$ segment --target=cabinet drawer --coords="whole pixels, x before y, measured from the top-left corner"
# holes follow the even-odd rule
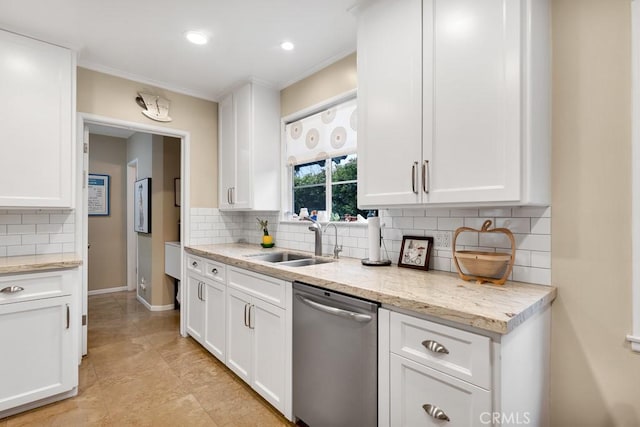
[[[73,290],[74,286],[80,287],[71,271],[54,271],[50,272],[19,275],[14,275],[0,276],[0,304],[4,304],[46,298],[57,297],[71,294]]]
[[[206,260],[204,264],[204,273],[206,277],[212,279],[217,282],[224,284],[226,283],[226,265],[215,261]]]
[[[228,286],[241,290],[265,301],[280,307],[285,307],[285,281],[277,279],[264,275],[233,267],[229,267],[227,272],[228,282]]]
[[[390,360],[390,425],[399,427],[428,426],[444,426],[450,427],[463,426],[480,426],[489,424],[491,415],[491,393],[480,388],[394,354],[392,354]],[[442,419],[435,419],[437,409],[443,412]],[[426,412],[431,408],[433,415]],[[444,417],[448,417],[448,422]]]
[[[198,257],[192,255],[188,255],[184,258],[186,258],[187,267],[187,271],[195,272],[196,273],[202,275],[205,262],[204,260]]]
[[[390,327],[390,346],[391,352],[486,389],[491,389],[490,338],[440,324],[397,313],[392,312]]]

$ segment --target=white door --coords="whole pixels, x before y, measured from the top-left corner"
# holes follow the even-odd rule
[[[285,409],[286,371],[286,327],[285,310],[258,299],[254,298],[250,314],[250,323],[254,333],[253,342],[253,351],[254,355],[253,364],[253,376],[252,387],[262,396],[277,409],[284,413]]]
[[[79,202],[78,210],[81,217],[81,226],[80,251],[82,253],[83,265],[80,269],[82,273],[82,287],[81,296],[82,312],[81,314],[82,334],[81,356],[88,354],[88,253],[89,249],[88,232],[88,182],[89,160],[89,141],[90,137],[89,130],[82,120],[79,120],[78,126],[81,130],[82,139],[79,145],[78,150],[79,162],[78,160],[79,171],[78,175],[82,177],[81,194],[78,198]]]
[[[227,319],[226,323],[227,331],[226,338],[227,366],[246,382],[251,385],[252,345],[253,333],[249,326],[248,319],[248,311],[251,304],[251,298],[243,292],[231,288],[227,288]]]
[[[228,209],[232,207],[231,193],[235,185],[236,163],[236,157],[235,153],[236,145],[236,138],[235,115],[233,95],[229,95],[219,103],[219,181],[219,205],[220,209]]]
[[[74,337],[75,321],[77,314],[72,312],[73,302],[70,296],[60,297],[0,305],[0,340],[2,347],[0,358],[0,413],[4,410],[71,390],[77,383],[77,369],[76,341]]]
[[[491,393],[488,391],[411,361],[395,354],[391,354],[390,361],[390,425],[400,427],[427,426],[467,427],[483,425],[481,417],[491,417]],[[436,418],[441,411],[440,419]]]
[[[188,334],[192,336],[198,342],[202,343],[204,339],[204,330],[205,308],[204,297],[205,287],[204,283],[199,277],[189,274],[186,281],[187,305],[187,322],[186,327]]]
[[[382,0],[371,4],[363,10],[358,24],[358,207],[375,207],[386,205],[419,203],[421,199],[420,182],[420,170],[422,159],[422,0]]]
[[[518,201],[520,197],[521,97],[521,2],[509,0],[424,0],[423,63],[424,99],[424,159],[428,161],[427,202],[435,203]]]
[[[235,208],[252,208],[252,202],[253,158],[252,159],[253,151],[254,129],[253,110],[252,85],[248,84],[243,86],[234,93],[234,106],[236,117],[236,158],[235,185],[232,196],[233,200],[233,204]]]
[[[204,282],[205,284],[204,298],[205,300],[205,314],[204,341],[203,345],[215,356],[224,363],[225,359],[226,314],[225,310],[226,302],[226,286],[208,280]]]

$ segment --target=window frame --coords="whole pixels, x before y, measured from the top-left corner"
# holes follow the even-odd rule
[[[293,213],[294,206],[293,201],[293,166],[287,164],[286,154],[286,133],[285,126],[288,124],[320,112],[339,104],[349,101],[357,97],[357,89],[353,89],[288,115],[281,118],[281,169],[282,173],[281,178],[281,208],[280,215],[281,221],[285,221],[290,220]],[[327,197],[332,196],[332,190],[329,186],[327,189]],[[331,176],[328,176],[325,185],[332,183]],[[326,171],[330,175],[331,167],[325,167]],[[328,199],[327,207],[331,206],[331,199]],[[357,154],[357,152],[353,152],[352,154]],[[327,159],[329,162],[332,158]],[[326,211],[330,215],[329,210]]]
[[[325,186],[325,208],[329,220],[332,216],[333,212],[333,185],[352,184],[354,183],[357,185],[357,179],[352,180],[340,181],[334,184],[333,179],[333,159],[340,157],[347,156],[356,155],[356,161],[357,159],[357,151],[349,152],[342,155],[325,159],[325,182],[321,184],[314,184],[302,186],[296,188],[305,188]],[[289,202],[291,213],[295,206],[294,193],[295,187],[294,182],[294,172],[295,166],[301,166],[299,165],[293,165],[288,167],[291,169],[289,183],[291,190],[291,196]],[[301,165],[313,163],[312,162],[300,164]],[[333,222],[330,219],[329,222]]]

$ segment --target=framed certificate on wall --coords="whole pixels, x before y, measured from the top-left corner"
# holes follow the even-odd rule
[[[110,176],[102,174],[89,174],[88,179],[88,215],[93,216],[110,216]]]

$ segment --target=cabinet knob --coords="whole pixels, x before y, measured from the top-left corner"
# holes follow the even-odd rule
[[[3,293],[11,294],[16,293],[23,291],[24,291],[24,288],[19,286],[10,286],[3,288],[0,292]]]
[[[197,267],[198,265],[199,264],[195,261],[193,261],[192,264],[193,267]]]
[[[430,404],[426,404],[422,406],[426,413],[435,419],[439,420],[443,420],[449,422],[450,418],[446,415],[446,413],[436,406]]]
[[[212,274],[216,275],[218,274],[218,270],[215,268],[214,268],[211,270]]]
[[[431,340],[427,340],[422,342],[422,345],[428,350],[435,353],[448,354],[450,354],[449,353],[448,349],[441,344],[435,341]]]

